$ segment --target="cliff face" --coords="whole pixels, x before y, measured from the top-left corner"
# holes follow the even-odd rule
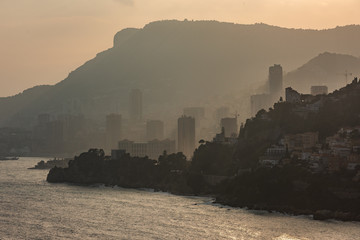
[[[269,66],[278,63],[282,64],[284,69],[289,70],[296,68],[309,59],[325,51],[356,55],[360,55],[360,47],[357,41],[360,37],[360,26],[350,26],[321,31],[283,28],[262,24],[246,25],[223,23],[212,21],[161,21],[148,24],[143,29],[126,29],[116,34],[114,41],[114,47],[103,52],[74,71],[65,79],[38,96],[36,102],[24,102],[18,101],[19,96],[0,100],[0,126],[28,126],[35,120],[37,114],[46,112],[51,114],[80,112],[89,117],[98,119],[117,108],[121,112],[126,112],[128,104],[128,95],[132,88],[142,89],[146,100],[145,113],[148,117],[168,118],[175,109],[183,106],[208,104],[214,107],[225,104],[218,100],[225,96],[247,101],[253,89],[267,78]],[[12,111],[7,111],[11,106]]]

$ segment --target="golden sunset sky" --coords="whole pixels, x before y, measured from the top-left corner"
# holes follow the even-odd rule
[[[0,0],[0,62],[1,66],[0,77],[0,96],[7,96],[16,94],[35,85],[56,83],[64,79],[68,74],[86,61],[92,58],[99,52],[112,47],[113,35],[122,28],[132,27],[140,28],[152,21],[168,19],[214,20],[244,24],[249,24],[261,22],[272,25],[291,28],[302,28],[321,29],[360,23],[360,0]]]

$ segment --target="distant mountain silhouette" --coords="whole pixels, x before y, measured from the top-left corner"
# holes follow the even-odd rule
[[[312,59],[308,62],[299,68],[293,71],[288,73],[285,77],[285,85],[293,87],[301,92],[306,93],[310,92],[310,87],[313,85],[324,85],[328,86],[330,92],[334,90],[344,86],[346,83],[346,74],[348,75],[347,82],[349,83],[353,80],[354,76],[360,76],[360,58],[348,55],[325,52]]]
[[[6,126],[23,127],[27,127],[23,124],[30,124],[36,120],[36,112],[27,111],[33,109],[42,109],[50,103],[44,102],[44,98],[45,94],[53,88],[53,86],[47,85],[42,85],[40,86],[36,86],[32,88],[26,90],[19,94],[9,97],[4,97],[0,98],[0,120],[4,121],[2,127]],[[13,122],[7,122],[11,120]]]
[[[42,87],[37,91],[29,91],[12,97],[0,99],[0,126],[31,126],[39,113],[59,114],[64,113],[81,113],[88,117],[104,120],[104,115],[110,112],[118,111],[126,116],[128,104],[128,96],[132,88],[140,88],[143,92],[145,117],[163,119],[179,115],[183,106],[202,105],[215,107],[233,99],[233,104],[237,107],[248,104],[249,94],[267,79],[269,65],[276,63],[282,64],[284,70],[288,71],[296,68],[314,56],[326,51],[360,56],[360,46],[357,41],[360,37],[360,26],[354,25],[319,31],[315,30],[289,29],[263,24],[245,25],[207,21],[171,21],[152,22],[141,29],[126,29],[115,34],[114,47],[98,54],[96,57],[69,74],[67,78],[52,87]]]

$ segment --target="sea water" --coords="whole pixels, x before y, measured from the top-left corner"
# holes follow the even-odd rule
[[[16,161],[0,161],[0,239],[147,239],[275,239],[279,240],[294,239],[360,239],[360,223],[356,222],[324,221],[313,221],[310,216],[295,216],[234,208],[213,204],[211,198],[178,196],[144,189],[126,189],[118,187],[106,187],[100,184],[89,186],[85,186],[70,184],[53,184],[46,182],[47,170],[30,170],[26,168],[33,167],[39,160],[49,160],[42,158],[21,158]]]

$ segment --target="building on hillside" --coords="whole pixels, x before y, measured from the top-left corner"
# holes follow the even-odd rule
[[[352,148],[350,146],[346,146],[337,145],[333,146],[332,146],[331,150],[333,155],[343,157],[347,157],[351,154]]]
[[[304,103],[311,104],[317,99],[314,95],[306,94],[302,94],[298,92],[290,87],[289,87],[285,89],[285,99],[287,102],[294,103]]]
[[[328,87],[326,86],[311,86],[311,95],[315,95],[313,96],[320,95],[324,95],[328,94]]]
[[[347,158],[347,169],[350,170],[355,170],[359,168],[360,166],[360,155],[357,153],[354,153],[350,154]]]
[[[262,166],[270,167],[278,165],[282,159],[286,157],[286,155],[287,151],[285,146],[277,145],[272,145],[271,147],[267,148],[267,149],[264,155],[260,157],[259,162]]]
[[[346,158],[337,156],[332,155],[334,156],[329,157],[328,160],[328,171],[331,172],[336,172],[340,170],[341,169],[346,169],[347,165],[347,161]]]
[[[298,150],[300,151],[308,149],[315,147],[318,142],[318,132],[305,132],[307,133],[295,134],[288,134],[284,136],[285,147],[286,146],[287,146],[289,151]]]

